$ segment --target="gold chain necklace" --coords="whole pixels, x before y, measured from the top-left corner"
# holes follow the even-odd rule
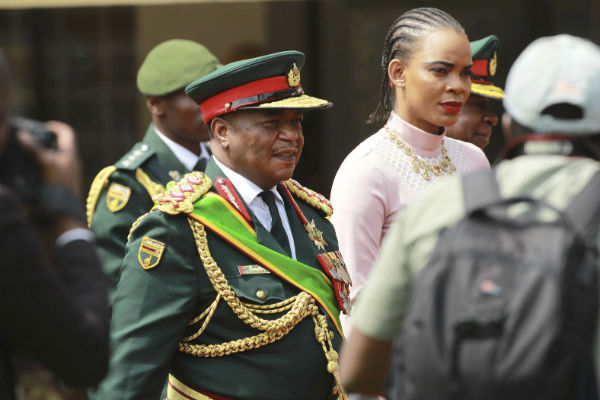
[[[422,158],[415,154],[412,148],[408,145],[404,139],[398,137],[387,124],[383,126],[389,138],[393,140],[397,147],[403,150],[405,154],[409,157],[414,172],[421,175],[426,180],[432,180],[432,174],[435,176],[439,176],[443,174],[452,175],[456,170],[456,168],[449,156],[442,140],[441,151],[443,156],[442,160],[437,164],[431,164],[427,162]]]

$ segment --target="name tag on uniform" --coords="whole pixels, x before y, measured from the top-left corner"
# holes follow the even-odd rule
[[[240,275],[247,275],[266,274],[270,274],[270,271],[262,266],[257,264],[252,264],[250,265],[240,265],[238,266],[238,270]]]

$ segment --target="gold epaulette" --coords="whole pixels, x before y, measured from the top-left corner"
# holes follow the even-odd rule
[[[288,180],[283,182],[291,193],[313,207],[320,210],[324,212],[328,217],[332,215],[333,211],[332,205],[329,200],[322,195],[314,191],[303,186],[293,179]]]
[[[98,199],[101,193],[104,188],[108,184],[108,180],[111,174],[116,170],[116,166],[108,166],[103,169],[97,174],[92,183],[86,201],[86,213],[87,217],[88,227],[91,226],[94,211],[96,207]]]
[[[152,198],[157,195],[164,192],[165,190],[164,186],[151,180],[151,178],[140,168],[136,168],[136,180],[145,188],[148,193]]]
[[[212,180],[202,172],[198,171],[185,174],[182,179],[176,182],[172,181],[167,184],[166,192],[155,195],[153,198],[157,208],[163,212],[173,215],[181,213],[191,213],[194,207],[194,203],[212,187]]]

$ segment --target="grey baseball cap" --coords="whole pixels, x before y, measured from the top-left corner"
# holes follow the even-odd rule
[[[531,43],[518,57],[512,66],[507,77],[505,89],[504,107],[513,118],[522,125],[531,128],[537,133],[557,133],[577,135],[600,133],[600,47],[588,40],[565,34],[540,38]],[[553,107],[566,104],[576,110],[576,115],[560,116],[552,112]]]

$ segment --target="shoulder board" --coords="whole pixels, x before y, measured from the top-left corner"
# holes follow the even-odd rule
[[[315,208],[323,212],[329,217],[333,213],[333,209],[331,204],[329,200],[322,195],[314,191],[303,186],[293,179],[288,180],[283,182],[290,192],[297,197],[310,205]]]
[[[191,213],[194,208],[194,203],[209,190],[212,185],[211,179],[201,171],[194,171],[185,175],[182,179],[176,182],[172,181],[167,184],[166,192],[153,196],[156,207],[163,212],[173,215],[181,213]]]
[[[116,169],[135,170],[140,166],[154,154],[154,152],[147,144],[143,143],[136,143],[130,151],[123,156],[115,165]]]
[[[87,217],[88,227],[91,226],[92,219],[97,203],[99,197],[102,191],[106,186],[108,184],[108,180],[111,174],[116,170],[116,166],[108,166],[103,169],[97,174],[92,183],[86,201],[86,213]]]

